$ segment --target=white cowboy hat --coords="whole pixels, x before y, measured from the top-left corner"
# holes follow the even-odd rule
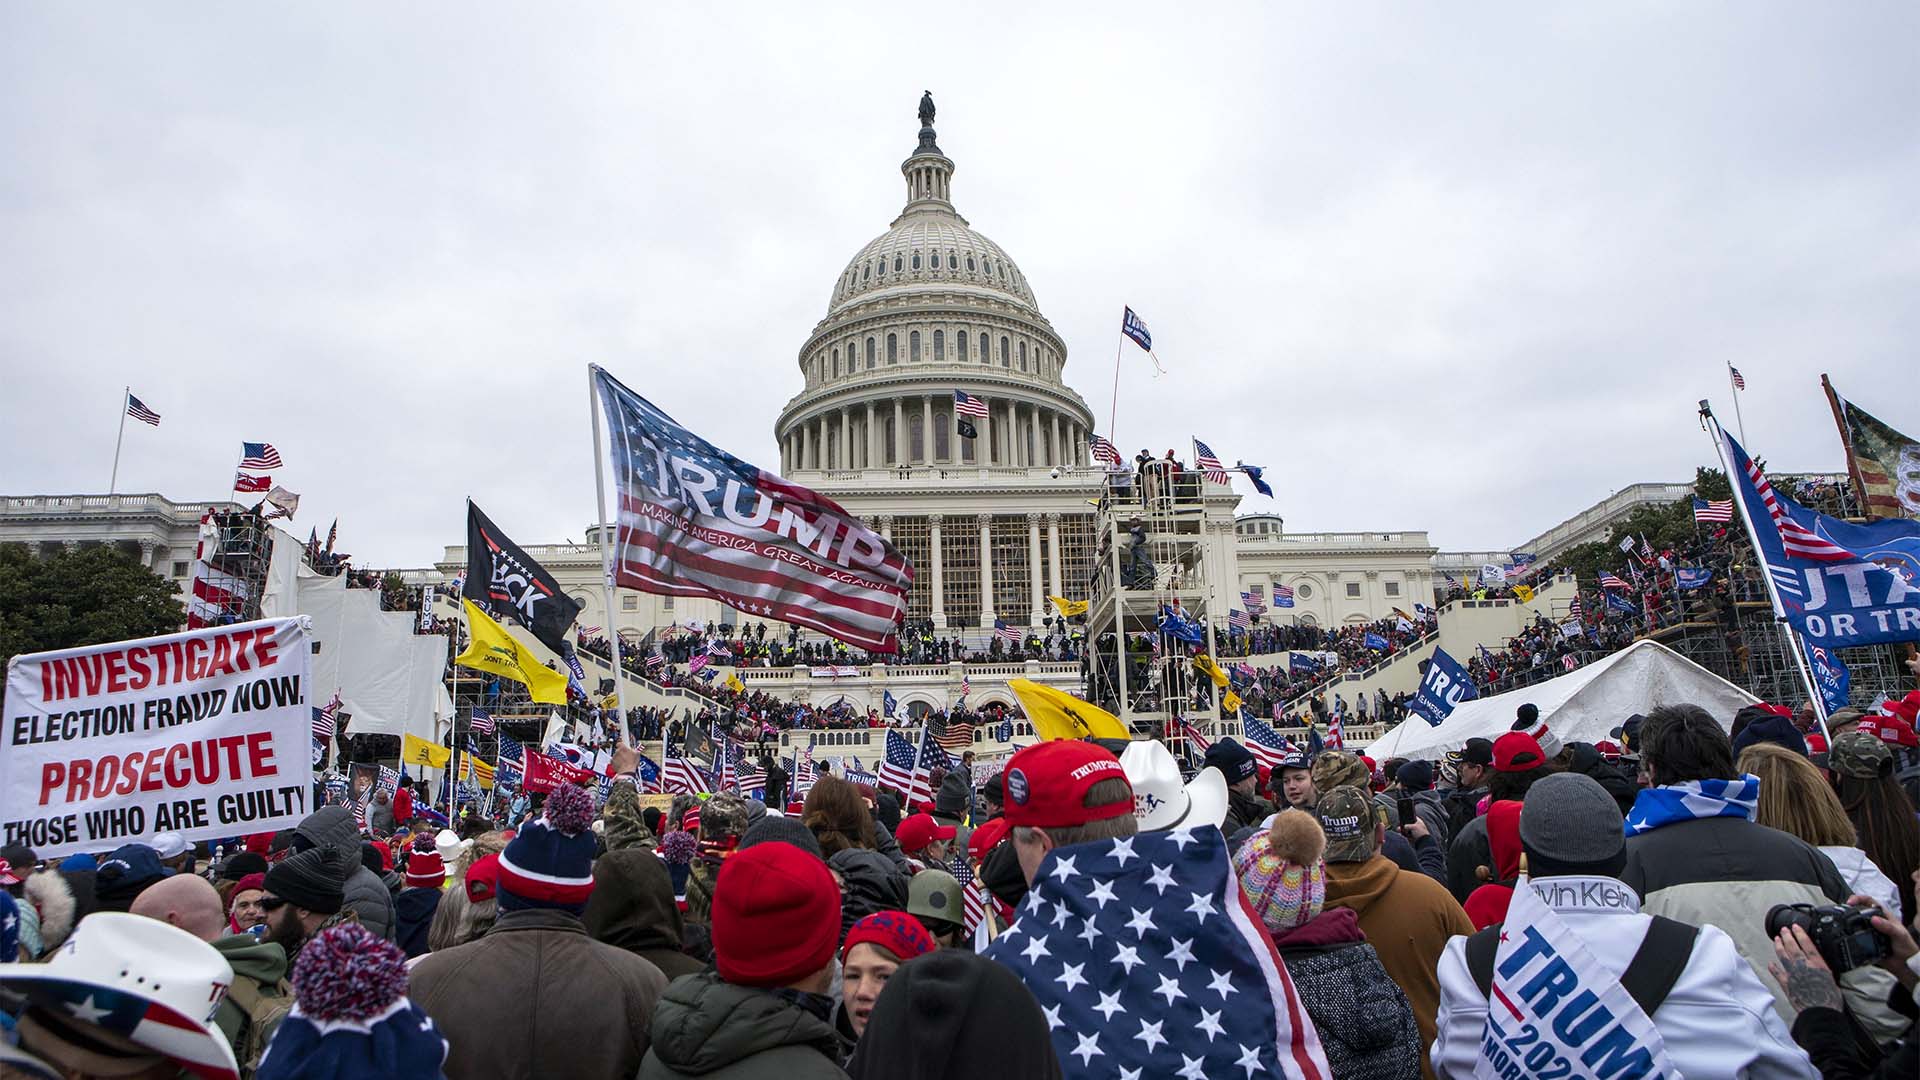
[[[1229,806],[1228,790],[1224,775],[1216,768],[1208,767],[1201,770],[1190,783],[1183,781],[1178,765],[1167,747],[1156,739],[1132,742],[1121,755],[1121,763],[1134,792],[1136,817],[1140,831],[1147,832],[1206,825],[1218,828],[1224,820]]]
[[[231,1045],[211,1021],[234,978],[229,964],[212,946],[182,930],[155,919],[123,913],[101,912],[84,917],[64,944],[43,964],[0,964],[0,984],[25,994],[32,1003],[66,1018],[90,1022],[175,1061],[195,1076],[217,1080],[235,1080],[239,1074]]]

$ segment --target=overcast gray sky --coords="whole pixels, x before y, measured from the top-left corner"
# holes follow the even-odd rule
[[[1278,499],[1246,498],[1301,530],[1426,528],[1444,549],[1507,548],[1631,481],[1685,479],[1710,456],[1693,403],[1710,396],[1730,418],[1725,364],[1743,369],[1749,441],[1779,469],[1840,469],[1841,452],[1817,374],[1896,425],[1920,434],[1915,340],[1920,339],[1920,6],[1888,4],[1138,5],[899,5],[79,4],[12,0],[0,21],[0,492],[104,491],[122,384],[166,417],[159,430],[128,424],[120,490],[217,498],[242,438],[275,442],[287,461],[275,478],[305,496],[297,528],[341,518],[341,545],[365,565],[422,565],[462,538],[468,493],[523,544],[578,539],[593,515],[584,365],[597,360],[701,434],[761,466],[777,466],[771,422],[801,382],[795,359],[846,260],[898,213],[920,90],[933,89],[960,212],[1014,255],[1070,349],[1066,376],[1105,422],[1122,304],[1147,319],[1169,376],[1125,353],[1116,441],[1161,450],[1199,434],[1226,457],[1269,464]]]

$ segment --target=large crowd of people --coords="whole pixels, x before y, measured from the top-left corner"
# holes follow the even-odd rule
[[[968,760],[910,792],[822,764],[750,799],[737,792],[657,794],[630,742],[615,738],[602,782],[523,794],[492,812],[469,804],[444,825],[396,796],[371,809],[327,804],[290,829],[193,845],[174,833],[50,861],[17,844],[0,850],[0,1067],[10,1075],[68,1077],[872,1077],[1319,1076],[1335,1078],[1545,1075],[1557,1056],[1600,1076],[1908,1078],[1920,1074],[1920,953],[1909,930],[1920,885],[1920,691],[1867,711],[1842,709],[1821,726],[1810,711],[1756,704],[1724,718],[1680,701],[1629,718],[1602,744],[1562,740],[1536,708],[1522,705],[1509,730],[1433,757],[1375,761],[1347,750],[1291,754],[1270,770],[1235,739],[1219,739],[1186,771],[1160,741],[1046,741],[990,770]]]

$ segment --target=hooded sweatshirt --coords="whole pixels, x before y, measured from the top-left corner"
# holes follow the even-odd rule
[[[1443,886],[1424,874],[1404,871],[1382,856],[1375,855],[1362,862],[1327,862],[1326,867],[1326,908],[1351,908],[1356,914],[1360,930],[1377,953],[1384,969],[1406,994],[1419,1030],[1422,1076],[1433,1077],[1426,1051],[1433,1041],[1439,1004],[1439,986],[1435,968],[1451,937],[1476,932],[1471,920]]]
[[[292,831],[315,846],[340,850],[354,870],[344,882],[345,904],[369,930],[390,941],[395,938],[395,915],[392,894],[380,876],[365,867],[362,861],[360,836],[352,812],[343,806],[325,806],[308,816]]]
[[[292,991],[287,979],[290,964],[283,946],[243,933],[219,938],[210,943],[233,970],[235,978],[232,989],[221,1002],[212,1019],[240,1057],[240,1065],[249,1072],[268,1043],[281,1018],[293,1005]],[[269,1017],[264,1024],[266,1030],[246,1032],[244,1043],[240,1037],[250,1021],[258,1023],[263,1015]],[[249,1006],[257,999],[271,1003],[250,1011]]]
[[[997,1080],[1053,1080],[1062,1076],[1044,1015],[1027,986],[1011,970],[980,955],[944,948],[914,959],[895,970],[879,998],[848,1069],[855,1080],[944,1080],[949,1077],[993,1077]]]
[[[595,887],[583,915],[588,934],[596,940],[634,953],[653,963],[670,980],[703,970],[704,964],[681,951],[685,925],[675,900],[671,877],[665,863],[649,849],[632,846],[604,854],[594,865]]]
[[[401,890],[395,897],[396,929],[396,941],[410,959],[428,953],[428,933],[442,896],[442,889],[435,887],[409,887]]]

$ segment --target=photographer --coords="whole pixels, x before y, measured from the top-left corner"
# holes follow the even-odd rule
[[[1841,993],[1831,968],[1810,935],[1800,925],[1787,925],[1775,939],[1776,958],[1769,969],[1799,1013],[1792,1028],[1793,1039],[1808,1052],[1825,1080],[1854,1080],[1858,1078],[1911,1078],[1920,1075],[1920,1024],[1911,1024],[1903,1038],[1882,1053],[1856,1027],[1843,1008]],[[1869,897],[1856,895],[1848,901],[1854,906],[1876,910],[1870,924],[1888,944],[1887,954],[1877,962],[1894,976],[1899,982],[1889,997],[1888,1006],[1912,1019],[1920,1013],[1920,950],[1911,934]]]

